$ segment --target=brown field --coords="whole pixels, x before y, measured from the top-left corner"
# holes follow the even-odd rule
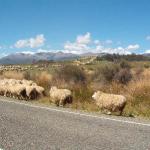
[[[35,81],[37,84],[45,88],[46,96],[38,100],[39,103],[50,104],[49,97],[49,92],[51,85],[56,86],[60,88],[66,88],[71,90],[73,94],[73,102],[71,105],[67,105],[64,107],[69,107],[75,109],[79,109],[87,111],[101,111],[94,103],[91,97],[95,91],[100,90],[107,93],[111,93],[124,95],[127,99],[127,104],[122,115],[127,116],[137,116],[150,117],[150,61],[132,62],[121,62],[116,64],[112,62],[102,61],[94,61],[88,64],[76,64],[72,61],[67,62],[62,62],[45,64],[31,65],[31,69],[20,71],[21,70],[8,71],[10,70],[1,71],[0,78],[26,79]],[[26,67],[24,64],[22,67]]]

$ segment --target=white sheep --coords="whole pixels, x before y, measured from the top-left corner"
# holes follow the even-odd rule
[[[11,97],[19,99],[25,99],[26,97],[26,90],[25,86],[21,85],[16,85],[14,86],[9,86],[8,90],[9,89],[8,93],[9,95],[9,97]]]
[[[44,88],[39,86],[34,82],[30,80],[24,80],[8,79],[2,79],[4,80],[0,80],[0,95],[10,97],[21,99],[37,99],[35,98],[40,97],[44,95]]]
[[[126,99],[125,97],[121,95],[109,94],[99,91],[98,91],[94,93],[92,97],[95,101],[97,106],[102,109],[109,111],[109,114],[111,114],[111,112],[120,112],[120,115],[122,115],[123,110],[126,104]]]
[[[31,86],[35,88],[37,93],[37,97],[43,97],[45,95],[44,91],[45,91],[43,87],[32,84],[34,85]]]
[[[21,82],[22,84],[31,86],[31,85],[35,83],[31,80],[27,80],[23,79]]]
[[[26,93],[27,99],[31,100],[37,98],[37,92],[35,87],[29,86],[25,86],[26,88]]]
[[[0,88],[0,95],[3,96],[7,96],[7,87],[9,87],[5,85],[1,85]]]
[[[54,86],[52,87],[51,88],[49,92],[50,96],[50,101],[57,105],[58,106],[63,106],[67,103],[71,103],[72,101],[72,94],[70,90],[66,89],[58,89],[58,88]]]

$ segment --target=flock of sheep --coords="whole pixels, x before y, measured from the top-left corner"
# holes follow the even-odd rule
[[[92,98],[95,102],[98,107],[104,110],[107,110],[107,113],[110,114],[112,113],[110,112],[119,112],[120,115],[122,115],[123,110],[126,104],[126,102],[127,102],[125,97],[121,95],[109,94],[99,91],[95,92],[92,96]],[[59,106],[62,106],[66,104],[67,103],[71,103],[72,101],[72,95],[70,90],[66,89],[59,89],[56,87],[51,87],[50,92],[50,98],[52,102]]]
[[[48,66],[43,64],[37,65],[39,64],[35,64],[33,65],[28,65],[24,66],[20,65],[0,65],[0,71],[21,71],[34,70],[35,69],[41,71],[45,70]],[[51,64],[52,69],[53,68],[58,67],[62,67],[62,65],[60,64]]]
[[[34,82],[30,80],[24,80],[6,79],[2,79],[4,80],[0,80],[0,95],[3,96],[15,98],[23,100],[29,100],[36,99],[45,95],[45,91],[43,87],[39,86]],[[124,108],[126,104],[126,99],[124,96],[120,95],[110,94],[104,93],[100,91],[98,91],[93,94],[92,99],[95,100],[96,105],[100,108],[106,110],[110,113],[113,112],[119,112],[120,114],[121,115]],[[72,103],[73,100],[72,93],[70,90],[66,89],[58,89],[57,87],[53,86],[52,86],[49,92],[50,100],[50,101],[58,106],[63,106],[67,103]]]
[[[21,71],[32,70],[34,69],[30,66],[22,67],[24,66],[16,65],[6,65],[8,66],[4,65],[0,65],[0,71]]]
[[[44,88],[39,86],[34,82],[29,80],[23,80],[7,79],[3,79],[1,80],[0,81],[0,95],[3,96],[15,98],[23,100],[28,100],[35,99],[44,95]]]

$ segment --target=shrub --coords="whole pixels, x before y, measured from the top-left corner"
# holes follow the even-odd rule
[[[86,81],[86,77],[85,73],[81,67],[73,65],[66,65],[64,66],[60,69],[56,71],[56,78],[63,80],[65,80],[67,82],[73,82],[75,83],[80,82],[84,83]]]
[[[73,96],[75,100],[75,101],[79,101],[84,102],[82,101],[87,101],[91,100],[92,96],[92,95],[94,92],[92,89],[84,84],[77,84],[72,87],[73,91],[72,89],[73,93]]]
[[[75,109],[80,109],[88,111],[98,111],[99,109],[92,99],[92,96],[94,92],[92,88],[89,86],[84,85],[86,84],[76,84],[72,89],[73,99],[73,103],[71,107]]]
[[[143,67],[138,67],[134,69],[134,79],[136,80],[141,78],[142,76],[143,71],[144,71]]]
[[[129,64],[126,60],[121,60],[120,64],[119,64],[121,68],[125,69],[124,68],[130,69],[131,68]]]
[[[119,69],[119,66],[114,64],[110,65],[105,65],[99,68],[99,72],[102,77],[103,79],[104,77],[104,80],[108,82],[112,82],[114,78],[114,76],[118,73]]]
[[[3,77],[10,79],[15,79],[20,80],[24,79],[24,73],[23,72],[11,71],[5,71],[7,72],[3,72]]]
[[[27,80],[31,80],[32,77],[31,72],[27,71],[24,73],[24,78]]]
[[[125,68],[126,69],[120,69],[118,73],[114,76],[114,80],[120,83],[125,84],[126,84],[131,80],[132,76],[132,75],[129,69]]]
[[[24,74],[25,78],[25,79],[34,81],[35,82],[40,86],[45,87],[43,88],[47,91],[45,92],[48,93],[52,82],[53,76],[49,73],[47,71],[39,72],[34,72],[28,71]]]
[[[131,80],[132,76],[130,69],[130,68],[129,64],[125,61],[121,61],[120,64],[113,63],[109,64],[106,64],[99,67],[93,76],[93,78],[97,80],[97,81],[101,81],[103,83],[109,83],[113,81],[116,81],[120,83],[125,84],[129,82]]]
[[[150,79],[148,77],[144,76],[143,77],[143,78],[139,80],[130,82],[127,87],[128,101],[125,111],[128,115],[129,113],[131,114],[145,116],[150,117],[150,91],[149,93],[150,89]]]
[[[42,72],[38,74],[35,75],[35,79],[34,79],[38,85],[39,85],[45,88],[46,89],[50,89],[51,81],[52,83],[52,77],[53,79],[52,75],[45,71],[43,72]]]
[[[144,68],[149,68],[150,66],[149,64],[144,64]]]

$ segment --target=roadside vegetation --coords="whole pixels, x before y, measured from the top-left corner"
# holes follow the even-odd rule
[[[92,95],[95,91],[100,90],[107,93],[119,94],[124,95],[127,99],[127,104],[122,115],[127,116],[139,116],[150,117],[150,63],[149,58],[144,58],[146,57],[140,56],[136,57],[135,55],[127,57],[128,56],[108,55],[107,56],[95,58],[92,62],[85,64],[80,65],[73,62],[75,61],[61,62],[49,62],[51,63],[43,62],[39,63],[37,67],[32,70],[22,71],[2,71],[0,77],[0,78],[4,78],[23,79],[32,80],[40,86],[44,87],[46,91],[46,96],[38,100],[38,102],[46,104],[50,104],[49,97],[49,91],[51,86],[56,86],[59,88],[66,88],[71,90],[73,94],[73,103],[65,106],[65,107],[69,107],[75,109],[79,109],[89,111],[100,111],[98,107],[94,103],[92,99]],[[47,66],[41,70],[36,68],[42,68],[43,66]]]

